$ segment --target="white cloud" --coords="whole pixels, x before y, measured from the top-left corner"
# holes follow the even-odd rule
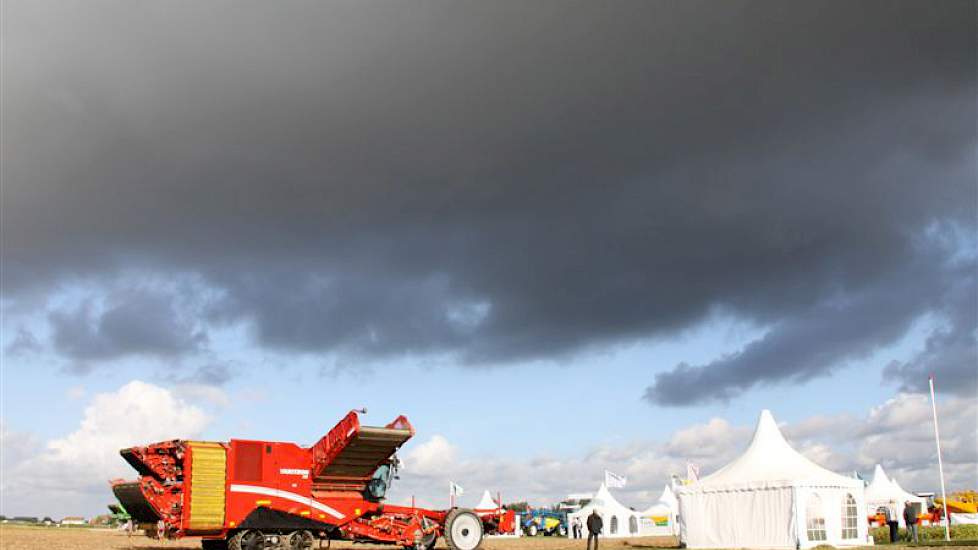
[[[95,395],[84,413],[77,429],[63,437],[49,441],[33,454],[20,456],[17,461],[5,460],[3,476],[4,513],[20,514],[27,513],[44,515],[78,513],[82,510],[97,510],[112,500],[107,483],[110,478],[133,477],[133,470],[119,457],[119,450],[126,447],[169,439],[199,437],[211,419],[207,412],[192,401],[165,388],[134,380],[115,391]],[[4,432],[4,452],[8,446],[8,432]]]
[[[79,400],[83,398],[86,394],[86,390],[84,386],[80,385],[76,385],[67,389],[65,393],[66,397],[72,400]]]
[[[844,414],[832,416],[815,416],[785,427],[785,433],[807,456],[825,466],[841,472],[859,471],[869,476],[877,463],[882,464],[889,475],[895,477],[905,489],[913,491],[933,491],[938,485],[938,477],[931,405],[926,394],[899,394],[872,409],[863,417]],[[948,488],[967,489],[978,485],[978,444],[975,439],[978,428],[978,397],[946,399],[938,402],[938,413],[940,418],[942,451]]]
[[[40,443],[32,434],[21,432],[17,432],[10,429],[6,423],[0,418],[0,467],[4,468],[8,465],[19,464],[35,453]],[[2,482],[2,476],[0,476],[0,482]]]
[[[217,386],[204,384],[192,383],[181,383],[174,387],[175,391],[189,401],[201,402],[210,404],[216,407],[223,408],[229,406],[231,401],[227,393]]]
[[[455,465],[457,458],[457,450],[455,446],[449,443],[447,439],[441,435],[435,435],[427,441],[413,448],[406,456],[404,462],[405,468],[409,468],[412,475],[424,477],[432,477],[447,471]]]
[[[751,428],[745,426],[741,427],[734,427],[726,420],[719,418],[713,418],[705,424],[693,426],[677,431],[668,442],[665,448],[673,455],[687,457],[691,460],[714,460],[718,458],[727,458],[731,451],[744,443],[751,433]]]
[[[919,394],[901,394],[872,409],[863,430],[857,456],[860,466],[868,469],[877,462],[883,464],[889,474],[898,479],[907,490],[933,490],[937,483],[936,452],[933,429],[931,405],[927,396]],[[938,410],[941,432],[942,455],[949,488],[972,489],[978,482],[978,397],[949,399],[939,404]]]

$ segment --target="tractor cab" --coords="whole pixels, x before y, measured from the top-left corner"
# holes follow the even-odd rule
[[[395,455],[388,461],[382,464],[376,469],[371,478],[367,483],[364,493],[364,497],[368,500],[373,501],[380,501],[384,499],[390,487],[393,480],[398,479],[397,473],[400,466],[400,462]]]

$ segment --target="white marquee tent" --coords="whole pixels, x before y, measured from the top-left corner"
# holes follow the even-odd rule
[[[668,536],[678,534],[677,516],[678,512],[678,501],[669,485],[665,485],[663,491],[657,502],[641,513],[642,524],[639,529],[643,535],[658,536]]]
[[[769,410],[763,410],[750,444],[741,456],[712,474],[692,484],[677,489],[681,538],[688,548],[809,548],[820,545],[853,546],[866,544],[868,527],[864,515],[866,508],[863,482],[822,468],[797,452],[786,442]]]
[[[641,514],[619,503],[611,494],[605,485],[602,484],[590,502],[575,512],[568,514],[568,522],[572,525],[575,518],[579,518],[582,524],[586,526],[587,518],[595,508],[603,522],[603,537],[615,538],[640,536]]]
[[[902,489],[897,482],[886,475],[881,465],[877,464],[871,481],[865,490],[867,510],[867,515],[874,515],[879,507],[891,506],[895,509],[896,517],[900,527],[905,527],[903,512],[907,501],[919,504],[921,511],[926,511],[927,507],[926,499],[912,494]]]
[[[479,503],[475,506],[474,510],[498,510],[501,506],[492,498],[491,494],[488,489],[485,490]]]

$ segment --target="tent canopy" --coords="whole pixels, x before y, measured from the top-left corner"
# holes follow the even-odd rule
[[[750,443],[742,454],[724,467],[692,484],[677,488],[681,540],[690,548],[811,548],[824,544],[840,547],[866,544],[867,524],[862,516],[865,503],[863,482],[828,470],[816,464],[792,448],[781,433],[770,412],[763,410]]]
[[[665,485],[662,493],[656,503],[653,504],[645,510],[643,511],[643,515],[649,516],[652,515],[667,515],[675,512],[678,508],[678,501],[676,498],[669,485]]]
[[[659,498],[658,501],[674,507],[678,505],[678,501],[674,493],[668,484],[664,486],[662,493]]]
[[[830,471],[814,463],[792,448],[784,438],[769,410],[764,410],[761,414],[750,445],[742,455],[721,469],[691,485],[680,488],[680,492],[791,486],[797,485],[843,487],[862,487],[862,482]]]
[[[617,501],[607,488],[605,484],[602,483],[592,499],[586,506],[582,507],[581,511],[586,509],[589,511],[595,508],[602,509],[607,509],[610,511],[628,508]]]
[[[485,490],[479,503],[475,507],[474,509],[479,510],[497,510],[500,506],[492,497],[489,490]]]
[[[904,490],[895,479],[888,477],[880,464],[876,464],[872,480],[866,488],[866,498],[868,503],[873,504],[892,501],[896,503],[903,503],[907,501],[914,502],[926,502],[926,500],[910,493]]]
[[[881,465],[876,464],[872,480],[866,488],[866,497],[867,513],[874,514],[880,506],[886,506],[892,508],[896,515],[896,520],[902,527],[904,524],[903,513],[906,502],[916,503],[920,505],[921,511],[926,510],[927,500],[912,494],[906,491],[893,479],[887,476]]]
[[[569,522],[579,517],[583,524],[592,511],[597,510],[604,523],[604,529],[601,536],[610,537],[638,536],[640,532],[640,514],[621,504],[609,491],[603,482],[591,501],[579,510],[568,515]]]

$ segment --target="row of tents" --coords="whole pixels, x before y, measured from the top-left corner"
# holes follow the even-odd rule
[[[595,509],[602,518],[604,528],[603,535],[610,538],[645,536],[669,536],[678,534],[678,524],[677,520],[678,504],[675,495],[669,486],[665,486],[657,502],[643,511],[636,511],[620,503],[610,492],[603,483],[589,502],[577,511],[568,514],[568,521],[572,523],[578,518],[585,525],[587,518]]]
[[[918,510],[927,510],[927,500],[904,490],[895,479],[889,478],[881,466],[877,464],[871,482],[866,486],[865,493],[869,515],[873,515],[881,508],[888,507],[895,510],[897,520],[901,528],[905,528],[905,521],[903,515],[906,502],[917,505]]]
[[[817,465],[793,449],[784,438],[770,412],[765,410],[761,415],[750,444],[743,454],[719,470],[691,484],[677,487],[675,493],[666,487],[659,502],[646,511],[634,511],[618,502],[603,484],[588,505],[569,515],[570,522],[579,517],[583,522],[595,509],[602,517],[605,537],[618,537],[678,534],[688,548],[808,548],[823,544],[841,546],[866,544],[868,528],[866,520],[867,500],[862,480],[837,474]]]
[[[567,525],[573,524],[575,519],[579,519],[582,525],[586,524],[587,517],[595,510],[601,515],[605,526],[603,536],[614,538],[642,536],[671,536],[678,535],[678,527],[677,518],[678,502],[670,486],[666,485],[657,501],[645,510],[638,511],[621,504],[610,492],[604,483],[598,489],[584,506],[567,514]],[[474,509],[476,512],[499,509],[499,505],[487,489]]]
[[[603,517],[604,536],[613,537],[660,535],[678,535],[687,548],[812,548],[821,544],[840,547],[865,545],[868,541],[868,517],[874,515],[879,507],[891,507],[902,526],[905,501],[920,505],[919,511],[926,511],[926,499],[907,492],[878,465],[869,484],[860,479],[835,473],[806,458],[787,443],[769,410],[761,411],[750,445],[739,457],[710,475],[672,490],[666,485],[658,502],[642,512],[621,505],[603,484],[589,503],[569,516],[571,522],[576,516],[584,522],[594,509]]]

